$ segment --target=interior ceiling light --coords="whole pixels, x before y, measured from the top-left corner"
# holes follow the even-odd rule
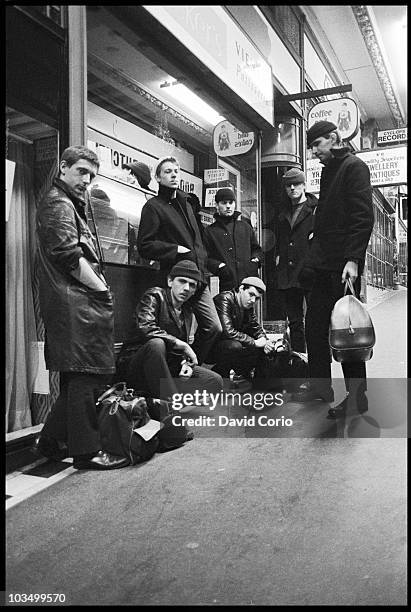
[[[167,94],[174,98],[180,105],[189,109],[197,115],[213,125],[217,124],[221,121],[225,120],[225,118],[186,86],[182,83],[176,80],[177,81],[166,81],[160,85],[160,89],[167,87]]]

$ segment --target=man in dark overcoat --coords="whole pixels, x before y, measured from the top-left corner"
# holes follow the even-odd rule
[[[201,279],[193,304],[193,310],[198,324],[198,328],[193,348],[201,365],[206,359],[209,351],[221,332],[221,325],[206,281],[210,275],[207,269],[207,254],[203,243],[202,232],[187,194],[179,189],[180,177],[180,163],[173,157],[166,157],[159,160],[154,176],[159,184],[158,195],[150,199],[143,206],[137,240],[138,250],[142,258],[160,261],[160,267],[165,277],[173,265],[182,259],[194,261],[200,271]]]
[[[306,317],[306,335],[310,381],[294,398],[300,401],[323,400],[330,402],[335,401],[331,382],[331,359],[328,335],[331,313],[336,301],[343,296],[345,279],[351,279],[358,297],[360,292],[361,276],[364,266],[367,246],[372,232],[374,219],[369,168],[363,161],[351,153],[348,147],[342,145],[340,133],[334,123],[320,120],[307,131],[307,145],[324,166],[321,175],[319,201],[315,216],[314,233],[306,265],[299,277],[303,285],[312,287]],[[329,410],[329,417],[335,418],[345,415],[349,397],[361,413],[367,410],[366,383],[366,367],[364,362],[351,362],[342,364],[347,396],[339,405]]]
[[[58,459],[71,455],[76,469],[113,469],[126,465],[129,460],[106,453],[101,444],[95,404],[98,391],[110,380],[115,370],[113,334],[113,299],[101,269],[97,246],[87,224],[86,210],[87,188],[99,170],[99,160],[94,152],[82,146],[72,146],[63,152],[59,166],[59,174],[49,191],[40,202],[36,215],[38,243],[38,267],[40,306],[45,328],[45,361],[48,369],[60,372],[60,394],[48,416],[40,435],[36,440],[34,450],[49,458]]]
[[[258,270],[261,264],[262,250],[258,242],[254,231],[250,223],[240,218],[241,212],[236,210],[236,198],[233,190],[229,188],[220,188],[215,195],[217,211],[214,215],[215,222],[204,229],[204,242],[208,255],[207,265],[209,270],[220,278],[220,292],[229,290],[239,286],[242,279],[248,276],[257,276]]]
[[[283,190],[276,232],[275,257],[276,261],[277,287],[284,295],[285,313],[289,322],[291,349],[299,353],[306,354],[306,346],[304,322],[304,301],[308,302],[309,291],[303,288],[299,280],[299,275],[304,266],[309,247],[309,241],[312,236],[315,209],[318,202],[317,198],[312,194],[305,192],[305,176],[303,172],[295,167],[285,173],[282,178]]]

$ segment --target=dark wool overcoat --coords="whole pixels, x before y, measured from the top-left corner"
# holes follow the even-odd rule
[[[372,232],[374,220],[369,168],[363,161],[348,151],[348,147],[333,150],[333,157],[322,169],[319,200],[315,216],[314,233],[309,255],[309,267],[316,269],[342,272],[347,261],[357,260],[359,275],[362,273],[367,246]]]
[[[39,204],[36,216],[38,247],[37,267],[39,282],[40,308],[45,327],[45,360],[48,369],[58,371],[71,371],[98,374],[110,374],[115,371],[114,358],[114,324],[113,299],[110,291],[94,291],[74,278],[70,272],[78,267],[79,257],[84,257],[94,269],[99,270],[99,259],[95,241],[87,224],[84,202],[78,199],[64,182],[56,178],[52,187]]]
[[[137,246],[140,256],[149,260],[156,260],[160,262],[160,269],[168,272],[177,261],[184,259],[193,260],[199,269],[204,283],[209,275],[206,267],[207,255],[203,242],[200,228],[195,213],[189,200],[188,195],[178,189],[176,198],[170,199],[170,190],[160,186],[158,195],[149,199],[143,207],[137,238]],[[188,248],[189,252],[182,254],[177,252],[178,245]]]
[[[207,265],[210,272],[218,276],[220,280],[220,291],[230,290],[238,286],[246,276],[257,276],[260,264],[250,260],[257,257],[261,263],[262,257],[262,250],[258,242],[253,229],[249,223],[239,218],[241,212],[235,211],[232,220],[232,232],[227,228],[226,218],[216,213],[214,214],[215,222],[204,229],[204,242],[208,255]],[[226,263],[225,267],[219,268],[220,263]]]
[[[307,199],[304,203],[292,228],[291,225],[291,205],[288,198],[283,201],[290,204],[289,208],[283,207],[279,214],[276,229],[276,238],[275,257],[279,257],[278,265],[276,269],[277,275],[277,283],[278,289],[301,288],[301,285],[298,279],[298,275],[303,268],[308,254],[310,237],[312,237],[314,221],[314,213],[318,200],[313,194],[307,193],[306,195]]]

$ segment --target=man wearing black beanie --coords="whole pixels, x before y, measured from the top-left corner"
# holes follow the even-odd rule
[[[315,216],[313,237],[306,265],[299,276],[302,284],[311,290],[306,316],[306,335],[310,381],[293,398],[298,401],[324,400],[328,402],[334,402],[334,394],[331,384],[331,362],[328,335],[331,313],[336,301],[343,296],[345,279],[351,279],[358,297],[360,292],[361,276],[364,266],[367,246],[372,231],[374,219],[372,201],[372,191],[368,166],[349,151],[348,147],[342,146],[341,137],[335,124],[327,121],[321,121],[314,124],[307,132],[307,145],[324,166],[321,176],[319,200]],[[337,418],[345,414],[348,396],[355,402],[358,410],[363,413],[368,407],[366,392],[366,368],[364,362],[349,362],[342,364],[347,396],[339,405],[328,410],[330,418]]]
[[[208,255],[208,267],[211,272],[219,277],[220,283],[220,292],[237,288],[245,276],[257,276],[258,270],[262,257],[262,250],[258,242],[251,224],[240,218],[241,212],[236,210],[236,200],[234,192],[231,188],[220,188],[215,195],[217,211],[214,215],[215,222],[204,229],[204,242]]]

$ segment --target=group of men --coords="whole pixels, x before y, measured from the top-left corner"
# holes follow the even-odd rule
[[[189,195],[180,190],[180,166],[174,156],[159,160],[155,173],[159,187],[157,195],[149,199],[143,207],[136,245],[142,258],[159,261],[164,282],[147,290],[139,300],[135,310],[136,334],[123,346],[128,355],[126,376],[128,384],[155,397],[168,398],[181,389],[202,388],[215,392],[223,388],[223,379],[233,370],[243,377],[258,369],[276,349],[257,319],[254,306],[267,290],[258,273],[263,253],[250,224],[236,210],[236,199],[232,189],[224,188],[217,191],[215,222],[203,229]],[[112,469],[124,466],[127,460],[107,453],[101,445],[95,404],[96,394],[115,372],[113,327],[113,299],[102,271],[96,242],[87,225],[86,212],[89,185],[99,170],[98,157],[86,147],[70,147],[63,152],[59,167],[59,174],[37,210],[39,253],[40,304],[46,331],[46,366],[60,372],[60,394],[36,442],[37,451],[50,458],[72,457],[76,469]],[[358,291],[365,254],[373,223],[370,177],[367,166],[342,146],[340,135],[334,123],[320,121],[307,132],[307,144],[324,165],[319,200],[305,192],[305,176],[294,168],[284,175],[284,198],[277,228],[276,255],[279,288],[285,294],[292,349],[308,354],[309,379],[294,396],[299,401],[334,400],[331,379],[328,328],[333,304],[342,296],[344,280],[350,277]],[[366,402],[365,363],[343,364],[347,393],[355,395],[364,410]],[[213,299],[207,281],[210,273],[219,275],[221,292]],[[329,409],[331,418],[343,415],[347,404]],[[189,344],[193,313],[198,326],[194,342]],[[304,330],[304,299],[308,303]],[[362,381],[354,387],[350,380]]]

